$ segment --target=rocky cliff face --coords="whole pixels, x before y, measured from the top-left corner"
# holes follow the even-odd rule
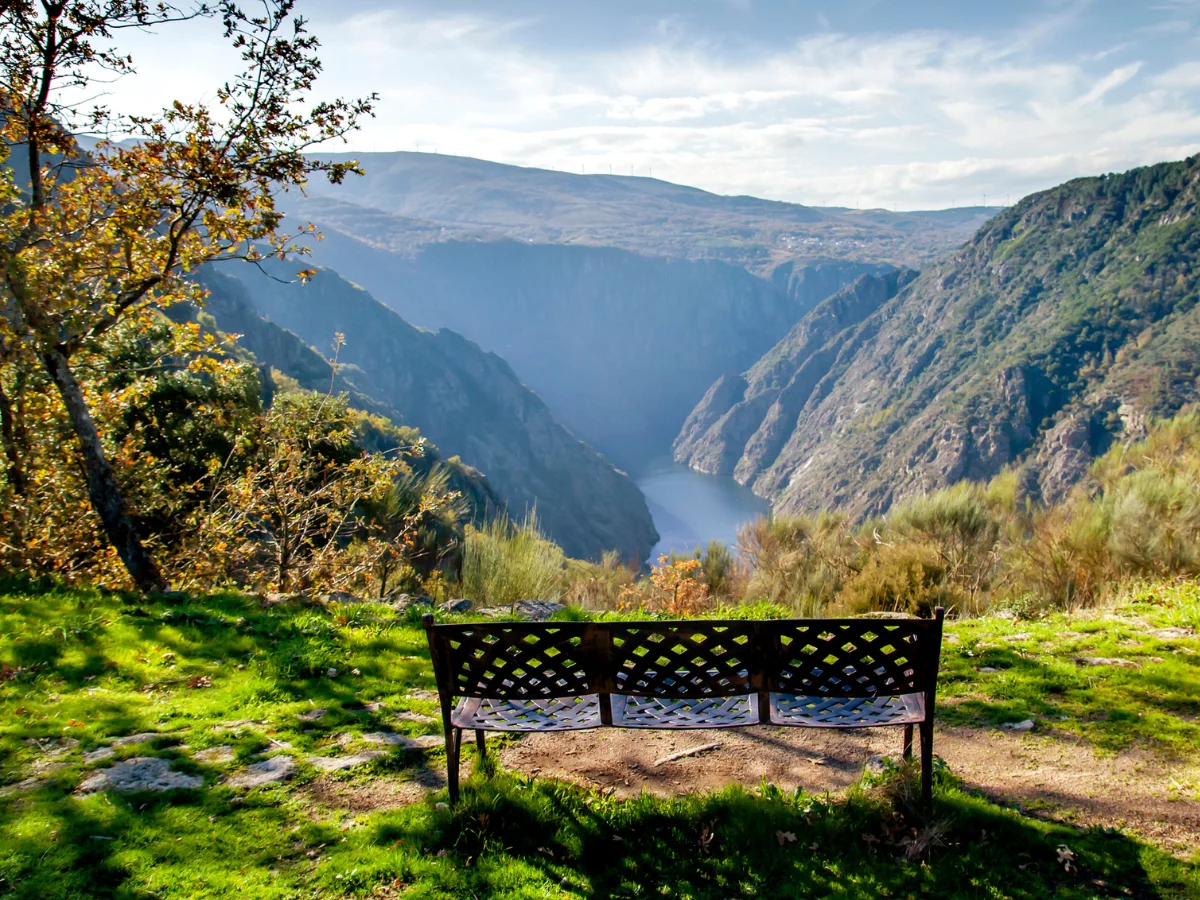
[[[596,559],[604,550],[617,549],[625,559],[643,560],[658,538],[643,496],[630,479],[558,423],[542,401],[526,388],[502,359],[450,330],[431,332],[415,328],[364,291],[328,270],[320,270],[306,286],[289,279],[300,266],[272,271],[285,281],[269,279],[248,266],[227,268],[242,280],[255,311],[315,347],[331,349],[335,334],[344,335],[345,344],[336,355],[341,374],[355,390],[390,410],[393,418],[416,427],[444,450],[485,473],[511,514],[519,518],[534,507],[550,535],[572,556]]]
[[[406,319],[425,328],[449,327],[502,356],[566,426],[624,466],[634,469],[648,458],[665,452],[696,401],[721,372],[747,368],[816,303],[862,273],[885,271],[887,266],[842,262],[782,266],[769,278],[759,278],[738,267],[714,261],[692,261],[650,257],[612,248],[525,244],[509,241],[434,243],[409,256],[390,252],[319,221],[325,235],[315,259],[348,273]]]
[[[1029,493],[1047,501],[1059,497],[1113,441],[1140,436],[1147,415],[1172,413],[1200,397],[1200,269],[1195,263],[1200,246],[1196,215],[1200,189],[1200,158],[1110,176],[1081,179],[1030,197],[998,216],[954,257],[926,269],[910,283],[908,273],[861,281],[816,308],[750,370],[718,380],[690,416],[676,443],[677,458],[705,471],[730,472],[785,512],[840,506],[860,516],[884,511],[897,499],[965,479],[986,479],[1008,465],[1021,466]]]

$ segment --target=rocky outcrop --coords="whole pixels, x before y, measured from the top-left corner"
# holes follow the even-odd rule
[[[328,270],[320,269],[306,286],[295,281],[296,264],[273,267],[273,279],[246,265],[227,268],[243,282],[245,298],[259,314],[314,347],[332,347],[335,334],[345,338],[337,354],[339,373],[354,390],[387,408],[399,423],[412,425],[444,451],[482,472],[511,515],[520,518],[534,509],[547,533],[571,556],[597,559],[604,550],[616,549],[625,559],[642,561],[658,538],[644,498],[631,479],[558,423],[542,401],[522,384],[505,361],[451,330],[432,332],[414,327],[363,290]]]
[[[881,513],[897,500],[964,479],[986,480],[1008,466],[1020,467],[1023,488],[1041,500],[1054,501],[1085,475],[1092,460],[1115,442],[1139,438],[1149,415],[1169,415],[1200,398],[1200,268],[1193,265],[1199,251],[1200,157],[1117,175],[1078,180],[1030,197],[993,219],[954,257],[924,270],[914,281],[907,274],[861,280],[818,306],[752,368],[714,384],[675,441],[677,458],[701,470],[730,472],[785,513],[841,506],[857,516]]]
[[[688,418],[674,444],[675,459],[708,474],[736,475],[743,484],[755,479],[773,460],[789,437],[798,415],[833,367],[846,346],[856,341],[856,327],[917,275],[911,269],[880,275],[864,275],[816,306],[745,375],[725,375],[715,383]]]

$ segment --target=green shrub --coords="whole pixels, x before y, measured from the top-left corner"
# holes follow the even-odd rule
[[[922,544],[904,543],[892,546],[884,546],[872,555],[861,571],[848,580],[837,596],[833,612],[840,615],[855,615],[872,612],[894,612],[929,617],[936,606],[956,607],[956,595],[947,585],[949,571],[936,549]]]
[[[509,605],[521,600],[536,599],[558,600],[563,595],[565,558],[562,549],[544,537],[534,512],[520,525],[500,516],[480,528],[468,526],[464,540],[462,578],[463,595],[480,606]]]

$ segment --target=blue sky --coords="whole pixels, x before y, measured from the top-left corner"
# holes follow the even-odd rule
[[[325,92],[343,94],[380,93],[378,117],[350,140],[352,150],[421,149],[573,171],[647,174],[724,193],[741,193],[805,203],[914,209],[1005,202],[1076,176],[1118,170],[1200,152],[1200,0],[915,0],[818,2],[775,0],[608,0],[412,0],[406,3],[299,1],[325,46]],[[111,105],[135,111],[173,99],[207,98],[233,63],[219,47],[212,22],[137,37],[131,47],[141,74],[112,86]]]

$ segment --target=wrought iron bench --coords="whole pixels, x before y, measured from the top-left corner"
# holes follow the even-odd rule
[[[903,757],[911,759],[913,726],[919,727],[923,803],[930,804],[934,710],[944,610],[939,607],[932,619],[697,620],[630,622],[500,622],[434,625],[432,614],[423,616],[440,700],[448,763],[448,785],[452,802],[458,799],[459,765],[463,730],[475,731],[479,755],[486,754],[485,732],[564,731],[607,726],[654,729],[708,729],[758,724],[831,728],[903,726]]]

